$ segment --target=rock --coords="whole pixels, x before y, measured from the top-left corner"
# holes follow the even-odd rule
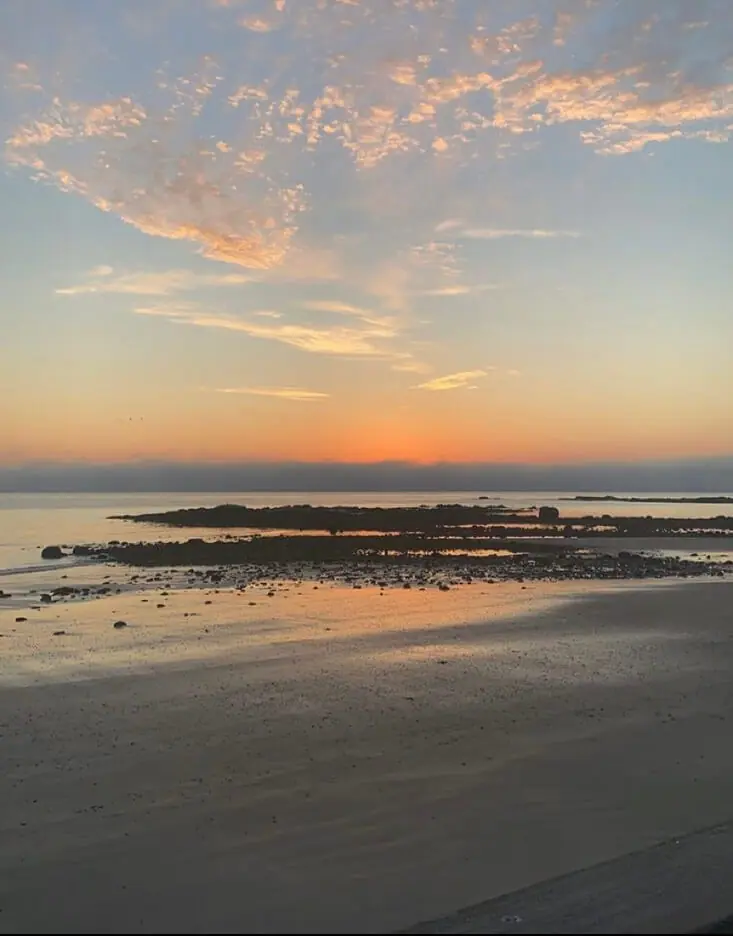
[[[75,594],[76,589],[70,586],[61,586],[52,590],[52,595],[57,596],[66,596]]]
[[[12,594],[4,592],[1,588],[0,591],[0,599],[5,598],[10,598]]]
[[[72,554],[76,556],[88,556],[93,555],[93,551],[92,547],[83,545],[77,545],[73,547]]]
[[[44,593],[40,595],[40,601],[45,603],[49,603],[52,601],[52,597],[49,593]]]
[[[47,546],[42,549],[41,556],[42,559],[59,559],[64,557],[64,554],[60,547],[56,545]]]
[[[62,636],[66,635],[66,631],[64,630],[58,630],[53,632],[53,636]]]
[[[541,506],[539,509],[538,518],[540,522],[545,522],[549,523],[558,521],[560,517],[560,513],[557,508],[548,506]]]
[[[21,616],[15,618],[15,622],[18,623],[23,623],[28,621],[27,617]]]
[[[115,629],[122,629],[128,627],[127,622],[121,620],[117,620],[119,621],[114,622],[113,627]]]

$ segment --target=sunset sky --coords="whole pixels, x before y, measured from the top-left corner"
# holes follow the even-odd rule
[[[8,0],[0,5],[1,212],[0,461],[160,459],[517,462],[624,460],[733,454],[733,3],[728,0]]]

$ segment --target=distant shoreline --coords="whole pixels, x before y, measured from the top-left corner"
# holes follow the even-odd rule
[[[558,500],[576,502],[615,502],[661,504],[733,504],[733,497],[727,496],[671,497],[638,497],[611,495],[576,495],[572,497],[562,497]]]

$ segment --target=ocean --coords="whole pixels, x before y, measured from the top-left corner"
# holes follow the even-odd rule
[[[104,544],[111,540],[158,541],[195,537],[214,538],[230,530],[168,529],[160,526],[135,524],[109,519],[111,514],[153,512],[182,508],[230,503],[259,507],[303,503],[326,506],[346,505],[387,507],[450,504],[499,504],[516,509],[544,505],[557,507],[563,516],[574,517],[595,514],[708,518],[733,512],[732,505],[626,503],[622,502],[586,503],[565,500],[576,496],[571,492],[472,492],[390,492],[317,493],[299,491],[271,493],[246,492],[43,494],[0,494],[0,577],[34,574],[70,565],[83,566],[77,558],[52,562],[40,560],[40,550],[46,545]],[[705,495],[664,493],[663,497],[700,496]],[[630,493],[616,496],[651,496]],[[479,496],[488,496],[488,501],[479,500]]]

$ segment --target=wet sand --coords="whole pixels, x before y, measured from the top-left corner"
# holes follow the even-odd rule
[[[281,585],[273,591],[128,593],[23,612],[29,621],[15,623],[16,611],[0,611],[0,715],[4,760],[0,791],[0,932],[390,932],[729,819],[733,755],[730,739],[733,663],[732,582],[691,584],[587,584],[580,598],[578,583],[473,585],[446,593]]]

